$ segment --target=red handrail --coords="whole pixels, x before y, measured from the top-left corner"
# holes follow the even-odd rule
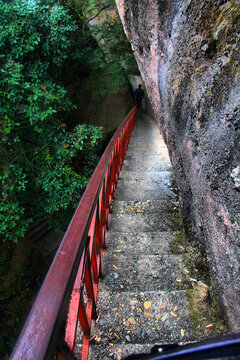
[[[136,107],[134,107],[122,122],[109,143],[92,177],[68,228],[28,317],[10,358],[12,360],[74,359],[73,349],[76,335],[77,323],[79,321],[83,333],[82,360],[86,360],[88,356],[91,326],[91,320],[96,318],[96,307],[98,280],[101,275],[102,252],[105,246],[105,235],[110,202],[114,194],[118,178],[134,125],[136,116]]]

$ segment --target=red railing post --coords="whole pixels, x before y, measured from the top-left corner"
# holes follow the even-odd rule
[[[92,318],[96,320],[97,316],[96,307],[95,297],[94,293],[93,284],[91,273],[91,270],[89,258],[89,254],[87,254],[85,269],[85,283],[88,300],[89,301],[91,302],[92,306],[91,305]]]
[[[93,277],[93,281],[96,285],[98,282],[98,269],[97,260],[96,249],[96,245],[95,240],[94,240],[92,256],[92,269]]]
[[[108,210],[110,206],[110,200],[111,184],[110,185],[111,177],[111,172],[110,165],[108,165],[107,171],[106,175],[107,173],[107,179],[106,183],[107,181],[106,194],[106,206]]]

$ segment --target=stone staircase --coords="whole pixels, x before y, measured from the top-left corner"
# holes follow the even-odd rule
[[[92,330],[93,337],[91,342],[89,359],[120,359],[129,354],[144,352],[149,352],[154,344],[173,343],[184,343],[191,340],[191,326],[184,291],[186,287],[181,279],[185,272],[182,256],[172,254],[171,251],[176,234],[180,231],[179,221],[175,221],[178,216],[178,210],[175,195],[171,185],[171,166],[166,147],[155,122],[144,113],[138,112],[137,121],[119,180],[109,219],[109,230],[106,236],[106,244],[107,248],[103,258],[103,269],[104,279],[100,282],[98,300],[98,319]]]

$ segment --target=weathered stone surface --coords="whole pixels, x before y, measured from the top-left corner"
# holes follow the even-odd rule
[[[240,9],[238,0],[201,0],[197,1],[187,0],[116,0],[125,31],[132,45],[157,121],[167,143],[176,180],[179,188],[182,212],[186,225],[208,257],[215,289],[231,323],[233,330],[240,330],[239,310],[240,306],[240,283],[239,279],[240,259],[239,239],[240,235],[240,194],[235,173],[240,161],[239,143],[240,137],[239,80],[240,76],[239,69],[239,29]]]
[[[107,249],[112,251],[117,255],[119,254],[124,255],[128,253],[140,254],[144,252],[144,254],[149,255],[169,254],[174,243],[175,238],[177,233],[173,232],[160,231],[148,233],[148,232],[119,232],[115,232],[111,230],[107,234],[106,239],[106,243]],[[114,243],[110,240],[114,237],[115,240]]]
[[[144,343],[148,343],[152,344],[157,343],[161,340],[162,343],[167,342],[181,342],[183,339],[181,335],[181,328],[185,330],[185,342],[191,337],[191,331],[186,299],[183,291],[173,291],[169,292],[161,291],[155,291],[153,292],[144,292],[134,293],[128,292],[116,293],[113,298],[112,293],[104,292],[104,299],[99,298],[100,305],[98,310],[101,316],[97,326],[97,335],[100,340],[97,344],[103,345],[108,341],[115,343],[127,343],[131,342],[137,344]],[[145,310],[143,302],[151,300],[151,309]]]
[[[185,272],[185,268],[181,257],[174,255],[147,255],[129,256],[115,254],[118,256],[111,258],[103,259],[103,270],[105,278],[106,288],[113,294],[114,292],[131,291],[143,291],[148,290],[155,291],[160,290],[183,289],[192,287],[190,283],[184,284],[179,281]]]

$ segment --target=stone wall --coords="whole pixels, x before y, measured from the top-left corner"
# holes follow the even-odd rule
[[[240,94],[239,75],[240,55],[239,37],[240,13],[239,0],[226,1],[221,0],[116,0],[125,31],[130,41],[158,123],[168,147],[180,194],[180,203],[184,220],[189,231],[202,250],[206,252],[212,276],[214,287],[234,331],[240,330],[240,189],[240,154],[239,150],[240,130],[240,111],[239,106]]]

